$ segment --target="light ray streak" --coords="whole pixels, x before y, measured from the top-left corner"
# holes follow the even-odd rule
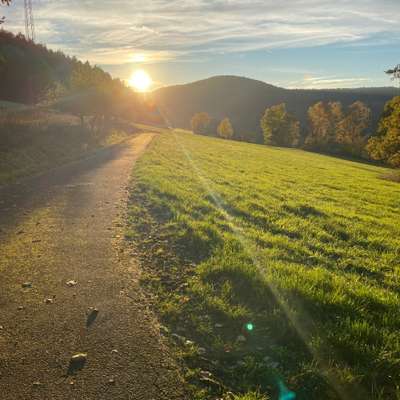
[[[218,193],[213,190],[208,180],[201,171],[183,142],[179,139],[179,135],[173,129],[173,133],[176,141],[198,178],[202,186],[211,197],[216,207],[218,208],[244,249],[251,259],[253,264],[256,268],[267,284],[277,304],[280,306],[286,317],[296,330],[301,339],[318,364],[321,368],[321,375],[326,379],[329,384],[340,396],[341,400],[353,400],[354,396],[345,388],[340,385],[340,381],[336,375],[329,366],[328,362],[322,358],[310,344],[311,334],[305,326],[315,326],[312,319],[305,310],[302,310],[301,321],[291,310],[289,305],[280,293],[277,287],[265,279],[266,269],[256,251],[257,245],[250,239],[246,235],[245,229],[235,223],[234,217],[229,214],[222,198]],[[368,398],[363,389],[358,386],[354,389],[361,398]],[[322,337],[325,335],[321,335],[325,346],[327,341]]]

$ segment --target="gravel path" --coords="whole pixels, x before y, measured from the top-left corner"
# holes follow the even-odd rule
[[[123,245],[124,215],[126,208],[128,182],[133,164],[153,138],[153,134],[142,134],[122,144],[102,151],[88,159],[57,169],[39,177],[26,179],[21,184],[0,188],[0,398],[5,400],[118,399],[184,399],[182,384],[178,371],[159,332],[158,326],[138,285],[139,269],[128,248]],[[82,370],[68,369],[71,357],[79,353],[87,354]]]

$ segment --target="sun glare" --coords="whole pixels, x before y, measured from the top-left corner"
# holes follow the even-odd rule
[[[129,86],[130,86],[138,91],[143,92],[144,92],[148,91],[151,86],[153,82],[150,76],[146,71],[142,70],[138,70],[134,72],[129,80]]]

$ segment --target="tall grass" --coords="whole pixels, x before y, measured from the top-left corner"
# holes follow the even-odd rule
[[[172,335],[185,362],[188,385],[193,391],[193,398],[210,399],[228,392],[241,393],[259,391],[272,398],[284,399],[287,386],[301,399],[399,399],[400,373],[400,274],[400,185],[377,178],[389,170],[378,167],[300,151],[224,141],[175,132],[159,136],[135,168],[130,207],[131,230],[127,235],[142,251],[145,270],[143,281],[156,296],[155,304],[165,324],[178,335]],[[204,371],[211,375],[204,380]]]

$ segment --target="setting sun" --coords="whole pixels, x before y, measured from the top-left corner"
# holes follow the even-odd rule
[[[129,86],[130,86],[138,91],[143,92],[144,92],[148,91],[151,86],[153,82],[151,77],[150,76],[146,71],[142,70],[138,70],[134,72],[129,80]]]

